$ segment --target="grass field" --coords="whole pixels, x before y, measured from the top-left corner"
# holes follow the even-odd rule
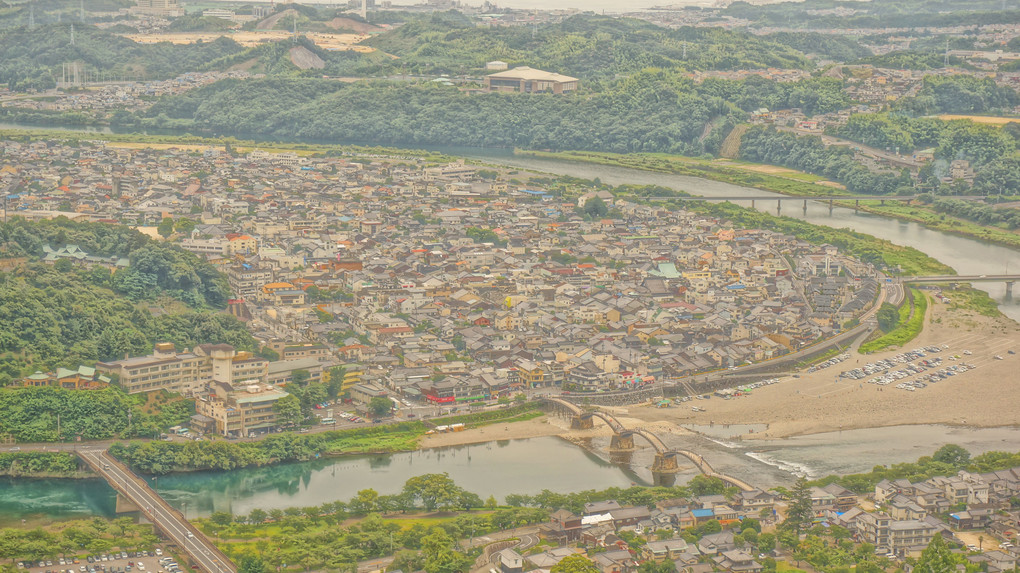
[[[960,115],[947,114],[938,116],[942,120],[946,121],[961,120],[969,120],[975,123],[990,125],[1002,126],[1012,122],[1016,122],[1020,123],[1020,118],[994,116]]]
[[[859,350],[863,354],[868,354],[895,346],[901,347],[915,338],[922,332],[928,305],[927,295],[915,289],[910,289],[913,296],[912,304],[904,303],[900,308],[899,320],[896,328],[880,337],[861,345]]]

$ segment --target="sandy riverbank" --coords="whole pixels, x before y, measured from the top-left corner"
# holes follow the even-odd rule
[[[964,362],[978,367],[913,392],[896,389],[895,383],[883,387],[862,381],[836,380],[839,372],[898,354],[899,350],[865,356],[853,355],[847,362],[797,378],[786,377],[778,384],[757,389],[749,396],[731,399],[698,400],[665,409],[639,405],[622,408],[608,408],[626,427],[643,427],[658,432],[681,434],[686,432],[679,424],[767,424],[767,431],[745,435],[745,439],[785,437],[833,431],[912,424],[943,424],[979,427],[1020,426],[1020,355],[1007,354],[1010,349],[1020,350],[1020,326],[1008,319],[984,317],[968,311],[948,311],[946,305],[933,301],[923,333],[908,348],[946,344],[950,347],[935,355],[943,358],[942,368]],[[587,431],[570,430],[568,419],[553,414],[525,422],[493,425],[461,432],[428,436],[421,441],[424,448],[469,444],[504,439],[521,439],[553,435],[573,439],[607,436],[612,432],[602,423]],[[705,408],[705,412],[692,412],[691,405]],[[953,355],[961,355],[961,360],[949,360]],[[963,350],[969,350],[974,354],[964,357]]]
[[[646,421],[667,421],[678,424],[768,424],[766,432],[745,435],[746,439],[784,437],[833,431],[910,424],[944,424],[977,427],[990,427],[1020,425],[1020,356],[1007,353],[1011,348],[1020,351],[1020,327],[1009,319],[984,317],[968,311],[948,311],[946,305],[933,301],[922,335],[907,345],[907,349],[933,345],[950,347],[938,354],[943,360],[942,368],[964,362],[978,367],[912,392],[897,389],[895,383],[885,386],[866,383],[868,378],[858,381],[836,378],[840,372],[898,354],[899,350],[865,356],[854,355],[844,363],[797,378],[786,377],[778,384],[757,389],[749,396],[731,399],[696,400],[677,407],[663,409],[641,406],[628,408],[627,415]],[[705,412],[692,412],[691,405],[705,408]],[[970,350],[973,355],[963,355],[963,350]],[[949,360],[959,354],[961,360]]]

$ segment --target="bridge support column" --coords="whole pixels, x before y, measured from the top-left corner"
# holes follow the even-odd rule
[[[585,416],[583,415],[573,416],[571,423],[571,429],[578,430],[586,430],[593,429],[594,425],[593,417],[591,415]]]
[[[885,200],[883,199],[881,200],[880,201],[880,205],[883,206],[884,206],[884,202]]]
[[[781,213],[781,206],[782,200],[780,199],[778,200],[777,201],[777,214]]]
[[[805,199],[803,202],[803,212],[805,213],[807,212],[808,204],[807,200]]]
[[[1013,291],[1014,281],[1006,281],[1005,284],[1006,288],[1005,289],[1005,294],[1006,298],[1012,298],[1013,294]]]
[[[831,215],[833,211],[834,206],[834,202],[831,198],[828,202],[829,214]]]
[[[855,199],[855,211],[859,210],[859,199]]]
[[[142,510],[133,502],[118,492],[116,496],[115,513],[119,514],[124,513],[140,512]]]
[[[677,473],[679,469],[675,455],[670,455],[666,453],[657,453],[652,466],[651,469],[653,473]]]
[[[626,433],[614,434],[612,437],[609,448],[610,451],[627,451],[634,450],[635,448],[633,433],[625,432]]]
[[[754,209],[756,203],[754,199],[752,199],[751,202],[751,208]]]

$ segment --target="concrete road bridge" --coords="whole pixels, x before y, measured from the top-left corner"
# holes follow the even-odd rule
[[[212,573],[237,573],[237,567],[177,510],[169,506],[147,483],[110,455],[104,447],[93,449],[79,449],[76,453],[94,472],[105,480],[117,491],[117,503],[118,511],[140,511],[148,520],[154,524],[188,556],[199,572]]]
[[[756,207],[757,202],[775,202],[777,212],[782,210],[782,203],[795,202],[801,202],[803,210],[807,211],[808,201],[827,203],[830,211],[834,208],[836,202],[846,202],[853,201],[855,210],[859,207],[861,201],[879,201],[882,206],[887,201],[895,201],[908,202],[917,199],[919,195],[837,195],[815,196],[755,195],[740,195],[702,196],[661,196],[639,197],[643,200],[658,201],[702,202],[749,202],[752,208]],[[953,199],[968,201],[977,201],[986,199],[986,196],[952,196]]]
[[[651,469],[653,473],[670,474],[679,472],[678,456],[682,456],[690,460],[706,476],[719,478],[726,483],[746,491],[756,489],[742,480],[716,472],[708,462],[701,455],[686,450],[670,449],[655,433],[643,428],[627,428],[613,416],[605,412],[594,410],[585,410],[575,404],[561,398],[547,396],[542,399],[572,415],[571,429],[593,429],[595,417],[603,420],[614,432],[609,449],[615,452],[635,450],[634,436],[639,436],[651,445],[656,452]]]
[[[902,277],[899,281],[906,284],[945,283],[963,283],[986,282],[1002,282],[1006,284],[1006,296],[1012,296],[1012,290],[1015,282],[1020,281],[1020,274],[996,274],[992,275],[950,275]]]

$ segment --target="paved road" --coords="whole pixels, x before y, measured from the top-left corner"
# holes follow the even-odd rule
[[[103,449],[78,449],[78,455],[84,460],[98,473],[120,492],[125,495],[137,506],[150,521],[156,525],[180,547],[186,551],[191,558],[202,570],[211,573],[236,573],[236,567],[223,555],[177,511],[172,508],[143,481],[114,459]]]

